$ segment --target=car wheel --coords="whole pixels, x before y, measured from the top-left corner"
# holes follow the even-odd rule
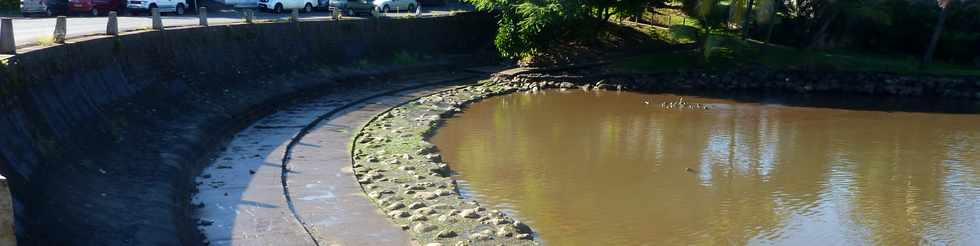
[[[274,8],[273,13],[279,14],[283,12],[283,7],[281,3],[277,3]]]
[[[385,13],[391,12],[390,11],[390,7],[387,5],[386,5],[382,8],[382,12]]]
[[[356,16],[356,14],[354,10],[352,9],[348,9],[347,11],[347,15],[352,17],[355,16]]]
[[[185,11],[185,8],[184,4],[181,3],[176,6],[176,15],[181,16],[179,15],[184,15]]]
[[[94,8],[91,11],[91,16],[96,17],[94,16],[99,16],[99,13],[98,9]]]
[[[416,5],[414,4],[409,4],[408,7],[407,12],[414,12],[416,9]]]
[[[307,3],[304,8],[303,12],[306,13],[311,13],[313,9],[312,5],[311,3]]]
[[[151,4],[147,10],[147,14],[148,16],[152,16],[153,10],[157,8],[157,5],[155,4]]]

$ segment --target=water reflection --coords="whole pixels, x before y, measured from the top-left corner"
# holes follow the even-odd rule
[[[865,111],[740,103],[728,100],[685,97],[686,102],[711,104],[711,110],[669,110],[658,107],[659,102],[677,100],[677,96],[616,92],[549,91],[535,95],[519,94],[497,97],[474,105],[459,117],[449,121],[433,139],[469,193],[486,204],[508,211],[531,224],[547,244],[555,245],[769,244],[882,245],[932,244],[980,245],[980,115]]]

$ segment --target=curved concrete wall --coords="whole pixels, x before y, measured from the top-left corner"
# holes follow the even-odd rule
[[[329,21],[202,27],[148,32],[90,40],[31,51],[10,58],[0,73],[0,173],[9,178],[14,199],[19,243],[33,245],[177,245],[200,244],[200,239],[189,218],[188,195],[193,187],[192,180],[210,153],[245,122],[280,102],[305,92],[331,90],[356,84],[358,78],[407,69],[427,69],[433,66],[459,64],[448,57],[484,51],[491,55],[496,20],[479,13],[436,18]],[[416,54],[439,57],[415,66],[381,66],[397,53]],[[293,76],[274,74],[301,74]]]

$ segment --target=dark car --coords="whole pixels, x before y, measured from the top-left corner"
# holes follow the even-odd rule
[[[324,6],[323,1],[329,1],[329,8],[341,11],[345,14],[343,15],[352,16],[357,16],[362,14],[367,15],[372,15],[375,7],[373,3],[368,0],[321,0],[320,5]]]
[[[24,16],[37,15],[51,16],[56,15],[64,14],[68,13],[69,5],[67,0],[25,0],[21,2],[21,11]]]
[[[422,6],[443,6],[447,4],[447,0],[418,0],[419,4]]]
[[[118,12],[125,9],[125,1],[121,0],[70,0],[70,4],[69,11],[73,13],[86,13],[95,16],[106,14],[111,11],[116,11]]]

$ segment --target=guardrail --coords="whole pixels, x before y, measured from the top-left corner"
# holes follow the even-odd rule
[[[0,54],[11,55],[15,55],[18,49],[15,36],[13,31],[14,25],[12,18],[0,18]],[[68,17],[64,16],[57,16],[54,31],[49,42],[59,44],[63,44],[67,39],[74,38],[69,36],[67,21]],[[120,29],[119,24],[119,14],[115,11],[111,11],[107,14],[106,31],[103,33],[91,33],[79,36],[101,35],[117,36],[126,31]],[[157,30],[163,30],[167,28],[163,23],[159,9],[152,9],[150,13],[152,25],[148,29]],[[253,9],[239,9],[242,18],[240,22],[230,22],[226,24],[236,24],[240,23],[251,24],[256,23],[255,13]],[[197,26],[209,26],[207,7],[199,7],[197,12],[199,20]],[[300,21],[299,9],[292,9],[286,19],[291,22],[295,22]],[[343,20],[343,11],[335,11],[335,8],[328,8],[333,12],[327,18],[334,20]],[[376,18],[389,18],[393,16],[375,9],[371,14]],[[422,9],[419,5],[416,10],[405,17],[423,17]],[[194,25],[177,25],[181,27]],[[33,46],[38,45],[33,43],[27,46]],[[168,26],[172,28],[175,26]]]

